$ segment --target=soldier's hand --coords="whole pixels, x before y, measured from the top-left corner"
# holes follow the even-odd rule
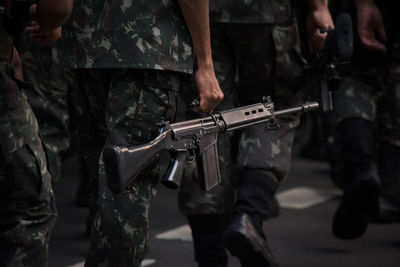
[[[372,1],[361,0],[363,1],[356,1],[357,7],[357,22],[358,32],[362,45],[366,48],[372,50],[384,52],[386,51],[386,47],[384,43],[387,39],[383,19],[379,9],[375,5]]]
[[[204,68],[200,68],[196,71],[195,76],[195,80],[199,93],[200,106],[197,108],[200,112],[207,113],[212,113],[222,100],[224,96],[221,90],[218,82],[215,75],[214,68],[212,67],[208,67]]]
[[[11,62],[12,65],[15,73],[16,78],[22,81],[24,80],[23,75],[22,65],[22,61],[16,48],[14,46],[13,50],[13,54]]]
[[[325,44],[326,39],[328,34],[327,31],[334,29],[334,24],[330,13],[328,7],[325,7],[314,10],[310,10],[310,11],[307,17],[306,25],[306,29],[308,40],[308,46],[309,52],[313,54],[318,52],[322,50]]]
[[[46,30],[42,29],[38,23],[34,21],[33,20],[30,26],[26,27],[25,31],[28,36],[28,38],[36,43],[37,45],[42,46],[49,46],[53,45],[60,39],[62,34],[62,30],[61,27],[56,28],[52,30]]]

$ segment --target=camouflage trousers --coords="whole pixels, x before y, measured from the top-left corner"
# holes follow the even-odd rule
[[[70,112],[76,112],[70,109],[69,99],[75,85],[76,78],[73,71],[65,67],[61,62],[61,51],[57,48],[42,48],[37,46],[31,41],[24,39],[20,50],[21,58],[23,62],[24,80],[32,84],[32,86],[24,90],[30,104],[38,120],[40,132],[46,147],[49,163],[49,170],[52,175],[53,185],[60,178],[62,161],[63,157],[71,147],[73,143],[77,143],[76,138],[73,138]]]
[[[222,23],[212,22],[211,27],[211,39],[214,64],[217,78],[225,96],[218,109],[221,110],[261,102],[263,96],[271,96],[277,110],[300,103],[300,98],[299,88],[303,85],[304,79],[297,28],[295,22],[283,25],[247,24]],[[223,183],[207,193],[203,189],[202,182],[197,175],[195,162],[186,169],[179,194],[179,208],[184,215],[213,214],[229,213],[232,209],[235,196],[234,186],[239,176],[245,176],[248,171],[257,170],[265,174],[265,179],[272,179],[270,183],[276,186],[286,175],[289,170],[291,158],[291,150],[295,132],[295,127],[300,123],[297,115],[278,118],[278,122],[280,126],[279,130],[268,131],[264,125],[252,126],[231,135],[220,136],[218,145],[220,166]],[[182,97],[187,103],[194,94],[193,82],[190,90],[182,90]],[[186,95],[185,91],[190,93]]]
[[[38,123],[21,89],[25,85],[15,79],[11,65],[1,60],[0,65],[0,149],[0,261],[0,266],[47,266],[49,237],[57,215],[51,183],[51,178],[47,168],[47,164],[42,142],[38,134]]]
[[[148,214],[152,199],[156,195],[160,174],[158,161],[149,162],[149,166],[135,181],[126,192],[116,195],[109,190],[103,164],[99,159],[104,141],[107,137],[107,143],[127,145],[138,145],[149,141],[157,135],[159,130],[157,124],[162,118],[173,122],[176,112],[177,98],[181,74],[167,71],[124,69],[79,69],[78,74],[79,85],[86,93],[88,110],[92,123],[88,127],[98,124],[92,130],[93,135],[81,138],[92,138],[91,144],[95,144],[91,154],[97,154],[97,159],[93,155],[94,165],[99,166],[99,177],[97,181],[91,180],[91,187],[97,187],[98,191],[90,241],[90,247],[87,254],[85,266],[140,266],[148,248],[149,229]]]
[[[381,183],[381,191],[382,195],[400,205],[400,167],[389,158],[400,158],[400,65],[394,65],[388,69],[383,71],[376,71],[369,77],[353,75],[346,75],[339,90],[334,93],[334,102],[338,123],[343,120],[350,118],[360,118],[369,121],[373,124],[376,150],[377,161]],[[386,155],[385,150],[386,147],[392,147],[391,151],[397,151],[397,154]],[[371,81],[370,77],[375,77],[375,81]]]

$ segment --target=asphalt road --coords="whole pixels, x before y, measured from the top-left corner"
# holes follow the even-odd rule
[[[278,195],[281,206],[280,215],[264,223],[264,229],[267,235],[269,244],[275,257],[282,267],[294,266],[299,267],[352,267],[356,266],[371,267],[400,267],[400,224],[370,224],[366,232],[361,238],[351,241],[343,241],[334,238],[331,233],[331,220],[334,212],[339,202],[340,193],[331,184],[328,177],[328,166],[325,162],[294,158],[289,177],[281,184]],[[150,250],[143,265],[154,267],[195,267],[190,231],[186,225],[186,220],[177,210],[176,191],[160,186],[159,192],[154,201],[150,214],[151,233]],[[66,161],[62,179],[58,184],[55,190],[59,213],[59,217],[52,236],[50,246],[50,267],[76,266],[82,266],[88,245],[88,240],[85,234],[84,227],[87,209],[75,207],[74,200],[79,181],[76,160],[72,157]],[[229,261],[229,267],[236,267],[240,266],[237,260],[231,257]]]

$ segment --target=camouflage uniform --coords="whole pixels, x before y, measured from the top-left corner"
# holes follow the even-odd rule
[[[23,35],[17,43],[18,50],[23,62],[24,80],[34,85],[24,90],[24,91],[33,110],[38,119],[40,134],[43,139],[45,144],[49,162],[49,170],[52,175],[53,185],[60,178],[62,159],[72,144],[71,127],[71,123],[69,111],[69,99],[72,89],[75,84],[75,77],[73,72],[69,69],[65,68],[61,62],[62,54],[59,47],[41,48],[30,41]]]
[[[299,56],[301,52],[296,24],[293,17],[291,1],[273,1],[268,4],[263,1],[235,1],[213,0],[211,4],[211,38],[214,64],[217,77],[224,93],[225,97],[218,109],[225,109],[260,102],[263,96],[271,96],[276,108],[280,109],[298,103],[300,99],[298,91],[303,82],[302,60]],[[294,129],[298,124],[299,120],[298,116],[290,116],[278,120],[281,127],[279,131],[266,131],[264,125],[249,127],[241,133],[237,151],[230,149],[226,137],[222,136],[219,147],[221,171],[225,184],[209,192],[202,191],[197,176],[187,172],[180,191],[179,198],[181,212],[186,215],[203,214],[211,213],[218,214],[229,212],[232,206],[233,197],[232,182],[232,172],[235,165],[233,155],[237,154],[237,162],[241,170],[258,170],[267,174],[265,179],[272,179],[271,184],[276,184],[283,179],[289,170],[291,150],[294,133]]]
[[[14,70],[10,63],[12,47],[12,38],[0,27],[0,124],[0,217],[0,266],[47,266],[48,250],[48,244],[50,233],[57,215],[51,184],[51,178],[47,168],[47,164],[42,142],[38,134],[38,124],[22,90],[27,85],[14,77]]]
[[[304,80],[298,31],[290,1],[274,1],[214,0],[210,2],[211,40],[214,65],[217,78],[225,97],[218,109],[222,110],[260,102],[263,96],[271,96],[276,108],[281,109],[298,103],[300,99],[299,90]],[[294,131],[299,122],[299,117],[295,115],[278,118],[280,129],[275,131],[268,131],[264,125],[252,126],[231,135],[219,136],[218,147],[222,184],[208,192],[203,191],[202,181],[197,176],[195,162],[186,168],[179,195],[179,209],[187,217],[192,230],[195,252],[195,259],[201,266],[226,266],[227,262],[226,252],[222,244],[222,236],[233,210],[237,213],[245,211],[264,220],[273,213],[272,199],[279,183],[286,175],[289,169]],[[253,188],[254,183],[261,185]],[[190,97],[182,96],[188,101]],[[235,192],[237,197],[235,202]]]
[[[351,64],[340,69],[344,78],[340,88],[334,95],[334,102],[338,123],[353,118],[363,119],[372,123],[373,136],[377,153],[373,156],[377,161],[381,186],[381,195],[393,202],[400,208],[400,170],[397,163],[400,158],[400,84],[399,76],[400,70],[400,34],[397,10],[393,9],[392,1],[375,1],[382,12],[388,37],[387,47],[388,52],[384,54],[367,51],[358,44],[355,48],[355,52]],[[342,171],[343,161],[339,158],[335,158],[332,167],[335,172]],[[334,175],[335,183],[342,187],[346,184],[346,175]],[[337,139],[338,150],[336,155],[340,157],[343,146]]]
[[[86,102],[93,132],[92,141],[95,145],[93,149],[93,165],[97,165],[105,137],[112,144],[136,145],[147,142],[156,136],[158,131],[157,123],[163,118],[173,121],[175,114],[178,91],[183,73],[191,73],[193,68],[191,41],[182,17],[177,1],[167,0],[136,0],[128,2],[114,1],[95,1],[84,0],[75,2],[75,9],[69,24],[65,28],[65,44],[72,52],[70,61],[77,70],[80,89],[86,93]],[[118,195],[113,195],[108,188],[103,165],[100,159],[100,176],[98,181],[93,181],[91,187],[97,185],[99,191],[98,196],[96,213],[93,224],[89,251],[86,258],[86,266],[98,266],[104,264],[115,266],[140,266],[148,247],[148,211],[159,180],[159,163],[153,162],[138,178],[128,191]]]

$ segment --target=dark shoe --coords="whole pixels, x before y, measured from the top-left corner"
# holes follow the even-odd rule
[[[394,204],[393,202],[386,198],[380,196],[379,201],[379,210],[377,214],[371,218],[371,222],[378,223],[396,223],[400,222],[400,207]]]
[[[265,239],[256,228],[249,215],[242,213],[236,216],[233,222],[224,233],[224,242],[227,248],[232,255],[238,257],[243,267],[265,267],[272,266],[276,267],[278,266],[274,260]]]
[[[345,190],[340,204],[333,218],[332,230],[335,237],[346,240],[358,238],[364,233],[368,225],[369,217],[376,213],[378,208],[379,184],[376,179],[360,179],[351,187]]]

